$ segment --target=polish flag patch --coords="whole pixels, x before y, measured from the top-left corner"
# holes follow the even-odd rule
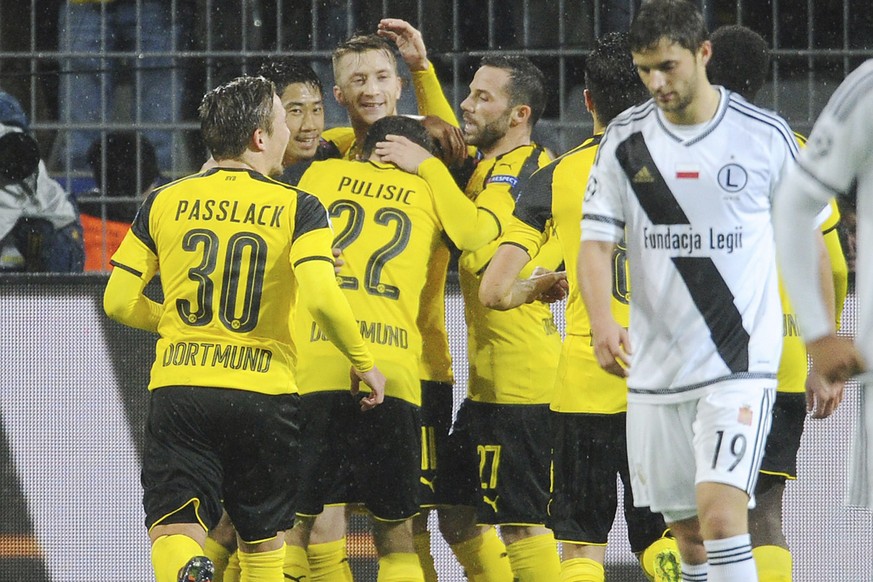
[[[695,164],[678,164],[676,167],[676,173],[675,175],[677,179],[690,179],[694,180],[699,179],[700,174],[699,167]]]

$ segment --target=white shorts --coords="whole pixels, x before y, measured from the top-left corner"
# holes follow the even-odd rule
[[[776,391],[744,380],[715,384],[709,393],[699,398],[672,404],[657,404],[629,402],[627,417],[627,441],[629,465],[634,498],[637,506],[649,506],[652,511],[663,513],[667,523],[687,519],[697,514],[695,485],[702,482],[723,483],[745,491],[750,497],[749,507],[755,507],[753,494],[771,422],[771,410]]]

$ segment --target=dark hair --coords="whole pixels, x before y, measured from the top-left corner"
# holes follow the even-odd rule
[[[403,116],[394,115],[384,117],[376,121],[368,130],[362,148],[362,159],[367,159],[373,152],[377,143],[385,140],[385,136],[390,134],[403,136],[435,154],[435,143],[422,124],[417,120]]]
[[[649,0],[643,2],[630,27],[629,36],[630,48],[632,52],[638,52],[654,48],[663,37],[695,53],[702,43],[708,39],[708,34],[703,16],[697,6],[687,0]]]
[[[98,138],[89,147],[87,157],[97,188],[107,196],[138,197],[160,177],[155,150],[151,142],[143,135],[133,131],[108,132],[104,138]],[[103,182],[104,139],[106,167],[105,171],[106,183]]]
[[[649,99],[649,94],[642,82],[634,65],[628,42],[628,33],[608,33],[600,38],[587,58],[585,64],[585,85],[589,92],[599,120],[604,125],[608,124],[615,116],[632,106]]]
[[[276,88],[276,92],[281,96],[288,85],[302,83],[318,89],[319,94],[323,95],[323,88],[321,80],[312,68],[303,60],[293,57],[276,57],[264,62],[258,70],[257,74],[273,82]]]
[[[272,112],[275,87],[272,82],[262,77],[244,76],[235,79],[211,90],[204,96],[198,109],[203,139],[215,159],[232,159],[240,157],[245,150],[255,130],[260,128],[272,136]]]
[[[393,66],[395,71],[397,70],[397,62],[394,50],[394,45],[379,35],[373,34],[358,34],[339,44],[334,50],[332,54],[332,63],[335,74],[338,61],[343,57],[350,54],[360,54],[371,51],[380,51],[386,54]]]
[[[753,101],[766,80],[770,61],[769,48],[763,37],[749,28],[741,25],[731,25],[717,28],[711,36],[713,52],[707,67],[707,76],[712,84],[721,85],[730,90],[739,93],[749,101]]]
[[[509,74],[509,81],[506,88],[509,99],[509,105],[513,107],[519,105],[528,105],[531,110],[531,117],[530,126],[533,127],[540,118],[545,108],[546,99],[545,94],[545,79],[542,71],[533,64],[526,56],[511,56],[497,55],[483,57],[479,62],[480,67],[488,66],[506,70]]]

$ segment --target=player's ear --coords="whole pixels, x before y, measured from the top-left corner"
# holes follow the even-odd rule
[[[256,128],[251,137],[251,146],[254,151],[258,152],[265,151],[266,147],[265,138],[266,132],[261,128]]]
[[[712,48],[711,41],[707,40],[702,43],[698,49],[696,56],[702,60],[704,66],[707,65],[712,55]]]
[[[346,102],[341,88],[337,84],[333,88],[333,92],[335,99],[340,106],[346,107]]]
[[[514,107],[510,116],[510,121],[512,125],[524,124],[525,123],[530,123],[532,112],[529,105],[519,105]]]

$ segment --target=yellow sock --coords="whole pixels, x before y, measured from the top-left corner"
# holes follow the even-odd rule
[[[346,549],[346,537],[336,541],[310,545],[307,550],[312,582],[353,582],[352,575]]]
[[[420,561],[422,569],[424,573],[425,582],[438,582],[437,574],[435,568],[434,559],[431,550],[431,535],[429,531],[425,531],[415,535],[413,539],[415,549]]]
[[[519,582],[531,582],[559,580],[561,575],[561,565],[556,543],[553,533],[548,533],[525,538],[507,545],[507,551],[515,578]]]
[[[304,581],[309,582],[311,579],[310,563],[307,554],[307,550],[299,546],[293,545],[285,544],[284,548],[285,552],[283,560],[283,572],[286,579],[294,581]]]
[[[465,572],[469,582],[513,582],[513,575],[505,545],[494,528],[490,528],[481,535],[460,543],[451,545],[452,550]]]
[[[203,549],[193,538],[183,535],[165,535],[157,538],[152,545],[151,557],[156,579],[156,582],[178,582],[179,572],[188,562],[192,558],[203,554]]]
[[[605,582],[605,570],[602,564],[592,559],[584,558],[575,558],[566,560],[561,563],[561,582]]]
[[[391,553],[379,558],[379,566],[377,582],[424,582],[424,576],[417,553]]]
[[[770,545],[753,548],[752,552],[757,568],[759,582],[791,582],[792,578],[792,557],[790,551],[782,547]]]
[[[203,554],[209,558],[213,562],[215,569],[213,578],[213,582],[224,582],[223,574],[227,567],[231,552],[224,546],[211,537],[207,537],[203,550]]]
[[[282,571],[285,554],[285,547],[284,546],[275,550],[253,553],[239,552],[239,560],[242,574],[241,578],[241,582],[284,582],[283,571]]]
[[[239,551],[237,550],[230,555],[228,562],[223,575],[223,582],[240,582],[241,578],[241,573],[239,561]]]
[[[641,567],[649,580],[657,582],[679,580],[681,579],[681,559],[675,539],[667,537],[662,537],[654,542],[644,550],[640,558]]]

